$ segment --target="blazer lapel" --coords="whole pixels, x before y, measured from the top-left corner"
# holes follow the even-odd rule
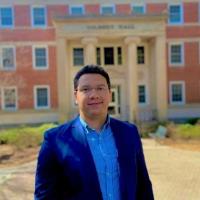
[[[101,193],[99,184],[98,177],[96,169],[93,158],[91,153],[90,148],[88,144],[86,136],[84,132],[84,129],[80,123],[79,118],[77,118],[72,125],[72,136],[77,143],[78,144],[77,149],[77,151],[80,156],[80,157],[84,164],[84,170],[85,174],[87,177],[87,185],[89,191],[87,192],[96,191],[97,193]]]
[[[127,195],[126,184],[126,179],[127,173],[126,175],[127,169],[126,160],[128,160],[126,152],[126,147],[125,143],[124,138],[121,137],[123,131],[118,124],[119,123],[116,123],[114,119],[111,118],[110,124],[111,126],[111,130],[112,130],[116,145],[118,152],[118,159],[120,171],[120,180],[119,178],[120,183],[120,187],[122,199],[126,199]]]

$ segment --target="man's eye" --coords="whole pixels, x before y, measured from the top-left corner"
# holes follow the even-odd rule
[[[103,87],[98,87],[97,89],[98,91],[102,91],[103,89]]]
[[[104,87],[98,87],[97,90],[100,91],[105,91],[107,89]]]
[[[83,88],[82,91],[84,92],[88,92],[89,90],[89,88]]]

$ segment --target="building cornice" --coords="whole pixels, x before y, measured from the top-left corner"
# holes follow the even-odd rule
[[[138,21],[142,21],[146,20],[150,21],[159,20],[164,20],[164,21],[168,19],[168,15],[167,13],[163,13],[161,14],[151,14],[133,15],[135,14],[123,15],[119,14],[113,15],[92,15],[74,16],[67,15],[63,16],[55,16],[53,20],[55,22],[53,23],[65,22],[69,22],[86,21],[90,20],[91,21],[102,20],[109,21],[107,20],[113,21],[113,20],[117,21],[122,20],[127,21],[125,20]]]

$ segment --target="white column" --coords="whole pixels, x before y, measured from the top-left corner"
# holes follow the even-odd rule
[[[96,64],[96,50],[97,38],[93,37],[87,37],[83,38],[81,42],[82,42],[83,45],[85,45],[85,65],[92,64]]]
[[[67,64],[68,57],[67,56],[67,41],[65,38],[59,37],[56,42],[57,42],[57,79],[58,97],[58,104],[60,117],[59,121],[64,121],[69,118],[70,106],[70,96],[71,98],[70,91],[70,74],[69,67]]]
[[[168,105],[167,96],[167,78],[166,59],[166,41],[165,36],[157,36],[155,40],[155,65],[156,71],[155,69],[156,85],[156,103],[158,119],[162,121],[167,119],[167,109]]]
[[[128,89],[129,107],[129,113],[130,111],[129,117],[130,121],[137,121],[138,117],[138,79],[137,60],[137,44],[141,42],[141,39],[138,37],[129,37],[125,38],[125,44],[127,44],[127,56],[128,74]]]

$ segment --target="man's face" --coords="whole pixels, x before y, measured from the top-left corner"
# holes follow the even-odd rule
[[[79,110],[81,117],[86,118],[88,118],[93,119],[91,118],[105,117],[107,114],[108,106],[110,102],[111,98],[111,92],[108,87],[106,80],[102,75],[96,74],[85,74],[80,77],[80,78],[78,82],[78,86],[76,91],[74,92],[75,96],[76,103],[78,104]]]

